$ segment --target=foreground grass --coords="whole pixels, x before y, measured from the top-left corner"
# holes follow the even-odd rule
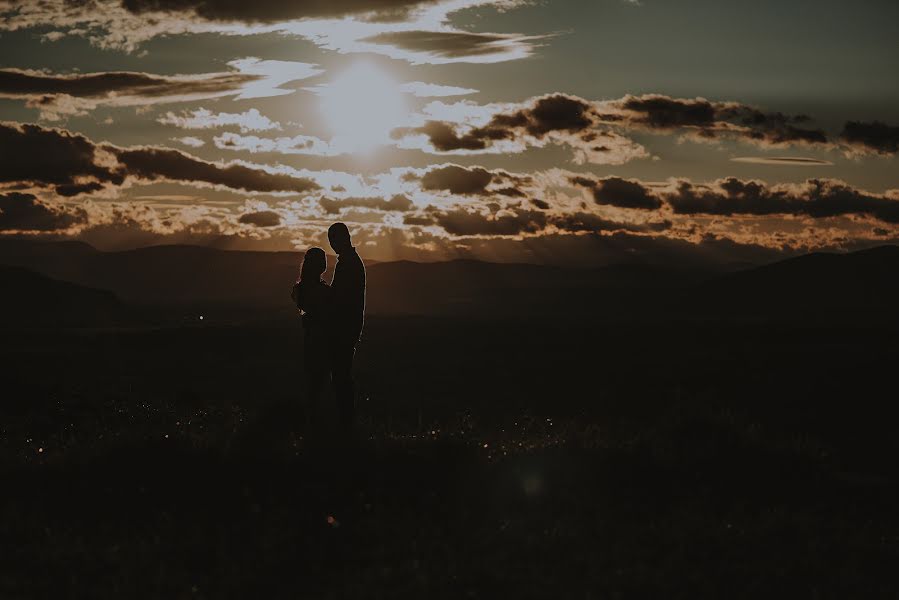
[[[894,480],[841,473],[814,449],[797,443],[782,445],[726,421],[692,420],[626,440],[602,437],[601,429],[571,425],[564,434],[484,435],[379,434],[373,439],[307,441],[296,437],[247,442],[224,449],[198,447],[189,436],[170,434],[136,442],[110,442],[65,454],[46,454],[3,470],[6,491],[0,504],[3,565],[0,569],[0,594],[4,597],[269,597],[337,598],[502,597],[545,598],[671,597],[895,597],[892,570],[899,555],[899,526],[894,509],[899,493]]]
[[[894,404],[880,396],[897,348],[880,332],[821,333],[813,339],[790,333],[712,334],[669,350],[670,332],[605,332],[603,347],[593,352],[543,333],[535,346],[515,327],[460,346],[436,323],[433,341],[414,338],[416,329],[360,359],[360,430],[350,440],[323,426],[305,430],[297,399],[294,342],[280,330],[186,331],[20,338],[2,358],[8,369],[0,432],[0,598],[174,598],[802,598],[897,597],[894,566],[899,558]]]

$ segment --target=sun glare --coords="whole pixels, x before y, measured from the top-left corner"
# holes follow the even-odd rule
[[[404,96],[396,82],[375,66],[365,63],[359,63],[342,73],[333,81],[318,89],[323,113],[334,136],[332,143],[335,147],[351,152],[365,152],[388,142],[391,130],[401,125],[408,114]]]

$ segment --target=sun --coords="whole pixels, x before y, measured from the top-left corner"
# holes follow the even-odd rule
[[[388,75],[370,63],[358,63],[342,73],[333,81],[320,87],[318,91],[322,111],[333,136],[332,145],[347,152],[365,152],[389,142],[391,130],[401,125],[408,115],[404,95],[395,81]]]

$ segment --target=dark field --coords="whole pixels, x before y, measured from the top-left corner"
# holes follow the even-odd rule
[[[895,373],[899,351],[896,324],[839,325],[637,319],[614,323],[537,319],[515,321],[372,317],[357,362],[360,428],[354,440],[341,439],[327,426],[303,429],[300,323],[294,319],[234,324],[212,320],[151,330],[3,332],[4,395],[0,433],[3,490],[0,507],[0,597],[295,598],[896,598],[899,537]]]

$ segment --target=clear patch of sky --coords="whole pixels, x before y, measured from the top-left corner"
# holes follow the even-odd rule
[[[549,0],[506,12],[480,8],[457,14],[455,24],[476,30],[513,31],[535,34],[559,33],[546,41],[534,59],[499,65],[495,68],[449,65],[446,71],[468,69],[474,87],[481,87],[490,100],[518,98],[549,91],[566,91],[592,98],[609,98],[631,93],[659,92],[677,96],[740,100],[781,110],[815,112],[821,119],[876,118],[899,121],[899,2],[884,0],[849,2],[845,0],[757,0],[750,2],[734,0],[641,0],[639,6],[624,0]]]

